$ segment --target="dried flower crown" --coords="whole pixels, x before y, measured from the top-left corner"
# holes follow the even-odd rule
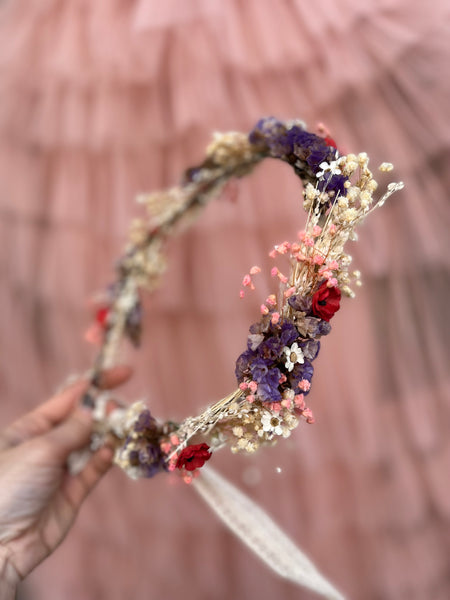
[[[300,121],[281,122],[271,117],[259,121],[249,135],[235,132],[216,135],[207,149],[205,162],[186,172],[180,186],[137,198],[147,208],[148,218],[133,222],[129,242],[124,255],[117,264],[117,281],[108,288],[106,300],[97,312],[94,328],[101,338],[101,347],[96,361],[90,394],[96,397],[97,440],[100,444],[103,435],[112,431],[118,443],[114,461],[132,477],[150,477],[161,471],[179,470],[188,483],[217,448],[229,444],[233,452],[241,451],[254,452],[261,446],[289,436],[301,419],[311,424],[315,419],[305,400],[310,391],[314,368],[313,363],[320,349],[320,338],[331,332],[330,320],[340,307],[341,295],[353,296],[352,279],[358,286],[359,272],[349,272],[351,258],[345,251],[345,242],[356,238],[355,227],[375,208],[381,206],[390,195],[403,187],[402,183],[390,184],[385,194],[378,200],[372,199],[377,185],[369,168],[367,154],[341,156],[330,136],[307,132]],[[262,305],[260,319],[250,327],[246,350],[238,357],[235,368],[237,387],[230,395],[210,406],[198,416],[186,418],[182,423],[158,423],[141,401],[106,414],[107,399],[98,393],[95,384],[99,370],[114,363],[121,338],[126,335],[134,344],[139,344],[142,324],[140,290],[155,290],[165,265],[163,253],[167,239],[195,217],[208,201],[217,195],[231,178],[245,176],[267,156],[289,163],[304,184],[303,205],[307,213],[307,224],[294,243],[284,242],[274,247],[270,253],[271,258],[284,257],[289,269],[283,272],[275,265],[270,273],[277,282],[278,292],[267,297]],[[243,278],[241,296],[254,287],[254,279],[261,269],[255,265]],[[389,171],[393,166],[384,162],[380,170]]]

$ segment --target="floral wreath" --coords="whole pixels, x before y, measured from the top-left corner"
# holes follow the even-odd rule
[[[311,389],[315,361],[320,349],[320,339],[331,332],[330,320],[339,309],[342,295],[353,297],[352,282],[359,284],[359,271],[349,272],[351,258],[345,251],[346,241],[356,239],[355,227],[394,192],[402,188],[403,183],[391,183],[380,200],[372,199],[378,185],[369,169],[367,154],[341,156],[333,139],[321,128],[318,135],[308,132],[300,120],[283,122],[271,117],[261,119],[248,135],[236,132],[215,135],[201,164],[186,171],[180,185],[165,191],[139,196],[137,200],[147,208],[148,217],[132,222],[129,244],[116,266],[117,280],[107,289],[87,338],[100,340],[100,348],[92,375],[92,384],[85,401],[94,403],[98,445],[105,435],[112,432],[117,443],[115,461],[131,478],[151,477],[160,472],[179,470],[188,483],[218,448],[230,444],[232,452],[244,451],[253,453],[261,446],[289,436],[301,419],[312,424],[315,417],[305,401]],[[141,401],[107,413],[107,399],[96,387],[100,370],[114,363],[122,336],[128,337],[135,346],[140,343],[142,324],[141,290],[154,290],[165,267],[163,252],[167,239],[192,220],[207,203],[220,192],[231,178],[244,176],[268,156],[289,163],[303,182],[303,206],[308,215],[306,225],[295,242],[281,242],[270,251],[271,259],[284,258],[289,270],[282,271],[275,265],[270,272],[278,285],[277,292],[268,296],[260,307],[260,320],[250,326],[246,349],[237,359],[235,369],[237,387],[232,393],[209,407],[198,416],[186,418],[183,422],[158,422]],[[254,280],[261,269],[254,265],[243,278],[240,296],[254,288]],[[393,168],[389,162],[378,167],[385,172]]]
[[[112,437],[116,447],[114,461],[132,478],[151,477],[160,472],[178,471],[189,484],[218,449],[228,444],[234,452],[254,452],[260,447],[288,437],[301,420],[313,424],[315,418],[305,402],[311,389],[315,361],[320,349],[321,338],[331,332],[330,321],[339,309],[342,295],[353,297],[352,284],[360,285],[359,271],[350,271],[351,257],[344,251],[347,241],[357,239],[355,227],[394,192],[403,188],[403,183],[391,183],[379,199],[373,198],[377,183],[368,167],[367,153],[341,155],[335,142],[321,125],[317,134],[308,132],[301,120],[283,122],[271,117],[260,120],[248,135],[236,132],[215,135],[201,164],[186,171],[179,186],[160,192],[139,196],[137,200],[146,207],[147,216],[132,223],[128,244],[116,267],[116,280],[104,293],[86,337],[100,346],[91,377],[91,385],[82,402],[93,407],[95,431],[91,447],[96,448]],[[208,201],[217,196],[230,179],[247,175],[265,158],[276,158],[290,164],[303,183],[303,206],[307,214],[306,224],[295,242],[285,241],[273,247],[269,254],[275,261],[284,260],[283,271],[275,263],[270,272],[278,288],[261,303],[259,320],[250,326],[246,348],[235,361],[236,389],[197,416],[187,418],[180,423],[157,421],[142,401],[126,406],[115,398],[116,408],[110,410],[110,397],[98,388],[100,371],[115,364],[121,340],[126,337],[137,347],[142,333],[142,309],[140,293],[155,290],[165,267],[164,251],[167,240],[195,218]],[[321,575],[311,562],[262,509],[208,466],[194,487],[228,527],[270,567],[280,575],[329,599],[342,600],[341,593]],[[254,281],[261,269],[254,265],[243,278],[240,296],[255,288]],[[394,166],[384,162],[378,169],[388,173]]]

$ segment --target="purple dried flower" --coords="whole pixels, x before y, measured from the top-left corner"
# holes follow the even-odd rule
[[[330,333],[332,327],[331,327],[330,323],[322,319],[319,319],[319,322],[317,326],[317,335],[322,336],[326,335]]]
[[[195,182],[198,178],[203,168],[199,167],[194,167],[186,170],[183,176],[182,181],[184,184],[191,182]]]
[[[150,411],[148,409],[144,409],[140,414],[134,426],[134,431],[138,433],[144,432],[145,430],[149,430],[153,431],[157,428],[157,424],[155,419],[151,415]]]
[[[346,190],[344,185],[348,178],[342,175],[331,175],[322,179],[318,181],[318,189],[321,191],[328,191],[326,192],[334,191],[335,195],[346,196]]]
[[[246,350],[239,356],[236,362],[235,370],[235,374],[238,382],[242,382],[249,368],[251,360],[256,356],[256,353],[251,350]]]
[[[267,117],[259,120],[249,135],[249,141],[254,144],[263,145],[269,150],[272,157],[284,158],[289,152],[289,146],[286,146],[287,141],[286,136],[286,125],[274,117]]]
[[[152,464],[158,461],[160,457],[160,452],[159,447],[149,444],[140,449],[138,454],[139,456],[139,462],[142,464]]]
[[[267,147],[272,157],[281,159],[293,164],[298,174],[303,175],[307,172],[311,177],[319,170],[319,166],[323,161],[327,162],[334,159],[337,151],[326,143],[325,139],[305,130],[300,125],[295,125],[287,129],[285,124],[273,117],[269,117],[259,120],[249,136],[249,142]],[[334,186],[340,182],[333,182]]]
[[[139,464],[139,451],[137,450],[132,450],[129,452],[128,459],[131,465],[136,466],[140,465]],[[125,448],[127,444],[128,443],[125,443]]]
[[[271,361],[263,358],[257,355],[250,365],[250,370],[253,380],[259,383],[267,374],[269,370],[269,366],[271,366]]]
[[[304,312],[309,312],[311,308],[311,304],[312,302],[311,297],[306,297],[299,295],[293,295],[288,299],[288,303],[294,310]]]
[[[273,335],[264,340],[258,347],[258,354],[263,357],[272,361],[276,360],[280,354],[284,346],[284,345],[279,336]]]
[[[247,339],[247,346],[249,350],[255,351],[259,346],[264,339],[264,335],[261,333],[250,333]]]
[[[268,370],[268,371],[258,384],[257,394],[259,398],[263,401],[270,402],[279,402],[281,399],[281,394],[279,390],[279,380],[281,376],[281,371],[277,368],[273,368]]]
[[[319,169],[319,165],[323,162],[328,162],[334,159],[336,154],[336,150],[328,145],[324,139],[312,133],[306,131],[298,127],[293,127],[288,131],[286,136],[292,147],[292,151],[295,161],[291,158],[289,162],[293,163],[300,176],[306,172],[314,175]],[[300,160],[300,165],[296,162]]]
[[[320,348],[320,341],[311,339],[307,341],[300,344],[304,357],[310,361],[313,361],[317,356],[319,352]]]
[[[280,339],[283,347],[285,346],[289,346],[296,341],[299,336],[297,328],[291,322],[285,321],[281,327]]]
[[[316,317],[310,316],[300,316],[296,322],[296,326],[300,334],[304,338],[313,338],[315,339],[328,334],[331,330],[331,326],[328,322]]]
[[[124,453],[130,445],[131,449],[128,452],[128,460],[131,466],[138,468],[142,477],[151,477],[162,471],[167,470],[167,466],[159,445],[156,434],[154,443],[144,437],[136,439],[129,436],[125,441],[123,448]]]
[[[313,376],[314,370],[313,366],[309,360],[305,360],[304,363],[296,363],[293,370],[288,375],[288,381],[291,389],[295,391],[298,390],[298,385],[302,380],[306,380],[309,382],[311,382]],[[302,392],[306,395],[310,390]]]
[[[139,298],[135,304],[133,308],[129,311],[126,318],[125,327],[125,333],[135,347],[138,347],[140,344],[142,332],[142,308]]]
[[[271,324],[270,319],[266,318],[263,317],[261,320],[256,323],[252,324],[249,329],[250,334],[256,334],[267,333],[269,330]]]

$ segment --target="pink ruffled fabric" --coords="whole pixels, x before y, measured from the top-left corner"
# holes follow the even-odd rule
[[[139,212],[132,199],[139,192],[176,183],[183,169],[201,159],[212,130],[249,130],[262,115],[326,122],[343,151],[368,151],[374,168],[384,160],[396,164],[395,178],[408,186],[361,229],[361,240],[354,248],[354,263],[363,273],[364,286],[353,301],[346,301],[320,351],[311,399],[317,425],[300,427],[291,439],[253,458],[232,456],[225,450],[214,457],[215,464],[269,510],[340,588],[356,599],[445,599],[450,597],[448,520],[450,516],[448,473],[450,467],[447,305],[449,260],[448,161],[450,152],[449,11],[448,3],[395,0],[342,1],[246,0],[213,1],[157,0],[4,0],[0,7],[0,275],[0,339],[4,350],[0,370],[2,424],[38,403],[71,372],[87,369],[93,356],[80,337],[89,320],[87,298],[111,280],[113,260],[120,254],[130,218]],[[274,243],[294,237],[302,222],[301,186],[285,164],[267,163],[208,208],[200,221],[171,245],[169,270],[159,293],[147,301],[146,333],[141,351],[126,355],[137,367],[136,379],[128,387],[130,399],[147,392],[154,415],[181,419],[234,389],[234,361],[244,346],[248,326],[258,318],[258,302],[269,290],[270,278],[262,276],[255,297],[243,303],[237,298],[242,276],[252,264],[267,265],[266,253]],[[24,585],[35,600],[118,598],[298,598],[298,590],[271,575],[230,536],[187,487],[161,478],[135,483],[112,471],[89,500],[68,540]]]

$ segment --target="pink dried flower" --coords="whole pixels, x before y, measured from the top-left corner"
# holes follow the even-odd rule
[[[164,454],[168,454],[171,450],[172,448],[172,444],[166,441],[161,443],[160,446],[161,449]]]
[[[307,423],[309,424],[313,424],[315,421],[315,419],[312,412],[310,408],[305,408],[302,415],[306,420]]]
[[[271,276],[273,277],[278,276],[278,277],[282,283],[287,283],[288,279],[288,278],[281,273],[277,267],[273,267],[271,271]]]
[[[284,297],[286,298],[290,298],[296,291],[296,290],[295,286],[293,286],[289,288],[284,292]]]
[[[288,241],[284,241],[282,244],[278,245],[275,246],[275,250],[280,254],[284,254],[283,255],[287,253],[291,246],[291,245]]]
[[[311,386],[311,384],[308,380],[304,379],[302,379],[298,384],[298,386],[301,390],[305,392],[310,390]]]
[[[274,312],[272,315],[271,319],[271,323],[274,324],[274,325],[278,323],[280,319],[280,315],[279,312]]]
[[[266,300],[266,304],[270,306],[275,306],[276,304],[276,298],[274,294],[272,294],[268,296]]]
[[[257,274],[261,272],[261,268],[260,267],[255,265],[250,270],[250,274],[253,275]]]
[[[102,327],[97,323],[93,323],[84,333],[83,339],[94,346],[101,346],[104,338],[104,331]]]
[[[294,403],[296,407],[297,408],[302,411],[305,409],[305,403],[303,394],[299,394],[295,396],[294,397]]]

